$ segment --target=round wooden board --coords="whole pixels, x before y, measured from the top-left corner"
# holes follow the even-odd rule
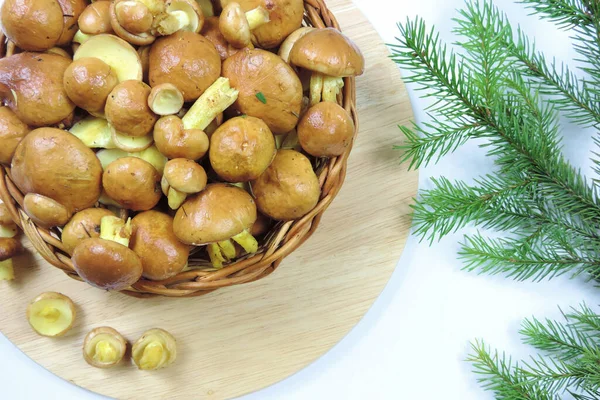
[[[357,95],[360,123],[360,134],[350,158],[346,183],[326,214],[316,234],[286,260],[274,274],[258,282],[219,290],[200,298],[177,299],[158,298],[137,299],[116,293],[107,293],[71,279],[58,270],[46,264],[31,251],[16,259],[17,281],[0,283],[0,331],[33,360],[58,376],[94,392],[121,399],[140,398],[139,388],[143,388],[143,399],[180,398],[231,398],[266,387],[298,371],[326,352],[347,334],[363,316],[385,286],[400,256],[410,229],[409,206],[417,191],[417,172],[407,172],[405,166],[399,164],[399,153],[391,148],[402,140],[397,124],[408,124],[412,118],[410,102],[397,68],[388,57],[388,50],[370,24],[349,0],[331,0],[327,4],[335,13],[345,33],[358,43],[366,58],[366,73],[358,79]],[[152,373],[139,371],[129,363],[111,370],[99,370],[86,365],[81,354],[81,344],[86,333],[95,326],[111,325],[133,343],[147,328],[162,327],[174,334],[178,341],[178,360],[171,368]],[[74,327],[64,338],[52,339],[39,337],[29,328],[24,312],[29,301],[43,291],[59,291],[71,297],[77,305],[78,317]]]

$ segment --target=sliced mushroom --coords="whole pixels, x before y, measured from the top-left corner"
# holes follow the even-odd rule
[[[155,328],[147,331],[135,342],[132,348],[132,358],[134,362],[140,370],[155,370],[167,367],[175,361],[177,354],[175,338],[168,332],[162,329]]]
[[[207,175],[203,167],[191,160],[181,158],[177,158],[167,162],[161,182],[162,191],[167,196],[168,204],[171,209],[178,209],[185,200],[191,194],[197,193],[205,188],[208,180]]]
[[[46,292],[38,296],[28,305],[26,314],[28,322],[35,332],[42,336],[53,337],[62,336],[72,328],[76,315],[76,310],[73,301],[68,297],[60,293],[54,292]]]
[[[127,343],[122,335],[117,331],[110,327],[96,327],[86,335],[83,345],[83,355],[86,362],[90,365],[99,368],[110,368],[120,363],[123,359],[125,355],[127,347]],[[103,3],[108,1],[99,1]]]

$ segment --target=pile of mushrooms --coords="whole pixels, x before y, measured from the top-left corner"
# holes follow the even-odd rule
[[[59,236],[81,278],[100,289],[125,290],[141,279],[159,281],[168,279],[188,268],[217,269],[260,250],[276,222],[300,219],[312,211],[321,197],[316,168],[320,159],[341,156],[352,142],[355,128],[350,114],[337,103],[346,78],[363,74],[365,61],[358,47],[337,29],[305,27],[303,0],[96,0],[5,0],[0,10],[2,29],[15,53],[0,59],[0,142],[0,163],[10,168],[10,177],[24,195],[22,208],[33,222]],[[1,211],[4,237],[12,235],[14,227]],[[188,265],[189,256],[207,261],[198,265]],[[17,246],[1,254],[5,260],[17,252]],[[144,355],[141,363],[150,369],[154,362]]]

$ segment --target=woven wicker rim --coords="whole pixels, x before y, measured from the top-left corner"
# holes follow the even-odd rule
[[[315,232],[325,211],[336,196],[343,184],[346,174],[347,160],[352,148],[351,144],[342,155],[328,160],[320,167],[319,178],[321,189],[321,197],[316,207],[301,219],[277,224],[268,235],[259,252],[246,259],[239,260],[218,270],[210,269],[192,269],[162,281],[141,280],[121,293],[141,298],[159,295],[170,297],[184,297],[199,296],[224,287],[251,282],[265,277],[273,272],[281,263],[284,258],[298,248]],[[73,279],[81,280],[74,268],[70,258],[60,240],[60,233],[56,230],[50,230],[36,226],[23,210],[23,195],[12,182],[9,168],[0,167],[0,196],[7,206],[12,218],[22,229],[34,247],[47,262],[60,269]],[[304,0],[305,12],[304,21],[306,25],[318,28],[332,27],[340,30],[338,22],[322,0]],[[354,138],[359,129],[356,107],[355,78],[344,78],[344,88],[337,101],[350,113],[355,124]],[[5,40],[4,35],[0,35],[0,57],[11,55],[15,50],[14,43]]]

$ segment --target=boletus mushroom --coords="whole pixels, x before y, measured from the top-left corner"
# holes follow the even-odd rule
[[[171,35],[159,38],[151,47],[149,57],[149,82],[152,87],[165,83],[171,83],[181,91],[186,102],[197,100],[219,77],[221,72],[221,59],[213,44],[201,35],[197,33],[185,31],[179,31]]]
[[[77,30],[77,21],[87,4],[85,0],[5,0],[0,10],[1,24],[5,35],[21,49],[29,51],[44,51],[56,46],[64,46],[70,43]]]
[[[262,7],[268,12],[269,22],[263,24],[251,30],[256,44],[263,48],[268,49],[275,48],[281,44],[286,37],[301,26],[304,14],[304,2],[301,0],[221,0],[220,2],[224,11],[232,3],[239,3],[243,11],[247,12]]]
[[[103,61],[113,69],[119,82],[127,80],[142,80],[143,76],[142,64],[139,56],[136,50],[128,43],[122,39],[114,35],[108,34],[99,34],[91,37],[79,46],[73,57],[73,61],[88,57],[95,57]]]
[[[47,228],[51,228],[57,226],[64,226],[69,221],[71,214],[69,210],[63,205],[48,197],[34,193],[29,193],[25,195],[23,203],[23,208],[26,214],[38,225]]]
[[[219,26],[219,17],[214,16],[205,19],[205,22],[201,34],[214,45],[222,60],[224,60],[230,56],[237,53],[240,49],[233,46],[227,41],[221,32]],[[252,49],[255,46],[250,42],[247,47]]]
[[[53,337],[61,336],[70,330],[73,325],[76,315],[76,310],[73,301],[68,297],[60,293],[54,292],[46,292],[41,294],[37,297],[28,305],[26,313],[27,319],[30,325],[35,332],[42,336]]]
[[[115,71],[106,63],[100,59],[95,57],[86,57],[84,58],[79,58],[68,66],[63,75],[63,82],[65,91],[70,99],[79,107],[95,115],[103,115],[108,96],[118,83],[118,78]],[[101,1],[97,3],[104,3],[107,1]]]
[[[30,129],[25,123],[23,123],[11,109],[7,107],[1,106],[0,109],[0,143],[3,143],[0,147],[0,164],[10,165],[10,164],[16,148],[22,139],[29,133]]]
[[[19,253],[22,249],[20,242],[14,238],[18,232],[18,228],[12,219],[6,205],[0,199],[0,281],[9,280],[14,280],[14,271],[12,258]]]
[[[178,209],[185,200],[188,195],[200,192],[206,187],[208,178],[206,172],[202,166],[191,160],[180,158],[167,161],[161,181],[162,190],[168,200],[168,204],[171,209]]]
[[[102,178],[102,184],[107,195],[125,208],[136,211],[143,211],[152,209],[159,201],[161,197],[160,176],[155,167],[140,158],[128,156],[128,157],[119,158],[109,164],[104,171]]]
[[[294,65],[312,71],[310,86],[311,106],[322,100],[336,102],[338,94],[344,84],[342,77],[358,76],[364,72],[364,58],[359,48],[346,36],[336,29],[332,28],[316,29],[307,33],[296,41],[290,53],[290,62]]]
[[[63,74],[72,61],[56,54],[24,52],[0,59],[0,97],[22,122],[32,127],[49,126],[57,124],[71,116],[75,108],[75,104],[68,97],[63,87]]]
[[[11,166],[11,175],[14,182],[23,194],[34,193],[48,197],[65,207],[70,213],[85,209],[93,206],[99,198],[101,190],[102,167],[94,152],[83,144],[80,140],[71,134],[62,130],[54,128],[39,128],[32,131],[20,142],[15,151]]]
[[[142,276],[151,280],[160,280],[167,279],[181,272],[187,265],[190,247],[180,242],[173,232],[173,217],[158,211],[151,210],[140,213],[133,218],[132,222],[133,234],[131,238],[131,249],[141,258],[143,270]]]
[[[245,182],[256,179],[263,173],[273,160],[276,154],[275,141],[273,135],[266,124],[258,118],[248,116],[246,117],[236,117],[229,120],[219,127],[211,137],[209,154],[211,166],[219,177],[229,182]]]
[[[319,181],[308,158],[295,150],[282,149],[278,151],[276,156],[272,163],[258,179],[252,182],[252,191],[255,197],[258,209],[264,214],[276,220],[292,220],[300,218],[307,214],[317,205],[320,195],[320,188]]]
[[[351,143],[354,135],[354,124],[352,118],[346,110],[336,103],[332,102],[322,102],[310,107],[300,120],[297,130],[298,139],[303,149],[308,153],[316,157],[333,157],[340,156]]]
[[[89,238],[96,238],[100,237],[101,225],[102,218],[106,216],[115,216],[110,210],[101,208],[88,208],[75,214],[64,227],[61,234],[61,240],[68,254],[71,254],[77,245],[82,241]]]
[[[154,113],[161,116],[177,114],[182,108],[184,104],[184,100],[183,95],[179,89],[175,85],[168,83],[164,83],[153,87],[148,97],[148,106]]]
[[[110,327],[98,327],[91,330],[85,337],[83,345],[83,355],[86,362],[90,365],[97,368],[110,368],[120,363],[123,359],[125,355],[127,347],[127,343],[123,336],[117,331]],[[109,2],[107,1],[98,1],[101,2]]]
[[[232,107],[241,113],[262,119],[274,134],[280,134],[287,133],[295,127],[298,121],[301,110],[302,98],[302,85],[294,70],[277,55],[261,49],[243,49],[223,62],[223,76],[229,79],[232,87],[236,88],[239,92],[239,97]]]
[[[260,26],[269,22],[269,13],[264,7],[259,6],[245,13],[239,3],[235,2],[229,2],[223,9],[219,18],[219,29],[226,41],[236,48],[240,48],[247,47],[251,42],[251,32]]]
[[[111,1],[94,1],[86,7],[79,17],[78,22],[79,29],[83,34],[94,35],[105,33],[112,33],[112,29],[110,21],[110,9]]]
[[[249,254],[255,253],[259,247],[255,238],[251,235],[250,231],[257,217],[256,205],[252,197],[243,189],[227,184],[216,183],[208,185],[202,192],[188,198],[178,210],[174,218],[173,229],[175,236],[184,243],[197,246],[208,245],[208,253],[214,268],[221,268],[224,262],[236,258],[236,250],[233,242],[237,243]]]
[[[88,116],[75,123],[69,130],[69,132],[81,140],[88,148],[96,148],[111,149],[116,147],[112,137],[112,131],[107,121],[103,118]]]
[[[75,269],[81,278],[93,286],[107,290],[123,290],[139,280],[143,270],[140,258],[128,247],[132,231],[130,219],[126,222],[115,216],[105,216],[101,218],[100,237],[84,239],[75,248],[71,258]]]
[[[108,96],[105,109],[106,118],[109,123],[118,133],[130,136],[140,137],[150,134],[158,118],[148,105],[148,98],[151,92],[151,88],[145,83],[139,80],[126,80],[115,86]],[[146,147],[150,145],[152,141],[150,141]]]
[[[132,358],[134,362],[140,370],[155,370],[167,367],[175,361],[177,355],[176,342],[175,338],[168,332],[162,329],[156,328],[147,331],[133,344],[132,351]]]
[[[120,158],[127,157],[137,157],[151,164],[156,169],[160,176],[162,176],[165,164],[168,160],[157,148],[156,146],[151,146],[139,152],[129,152],[118,149],[104,149],[97,152],[96,155],[100,162],[103,169],[106,169],[110,163]]]

